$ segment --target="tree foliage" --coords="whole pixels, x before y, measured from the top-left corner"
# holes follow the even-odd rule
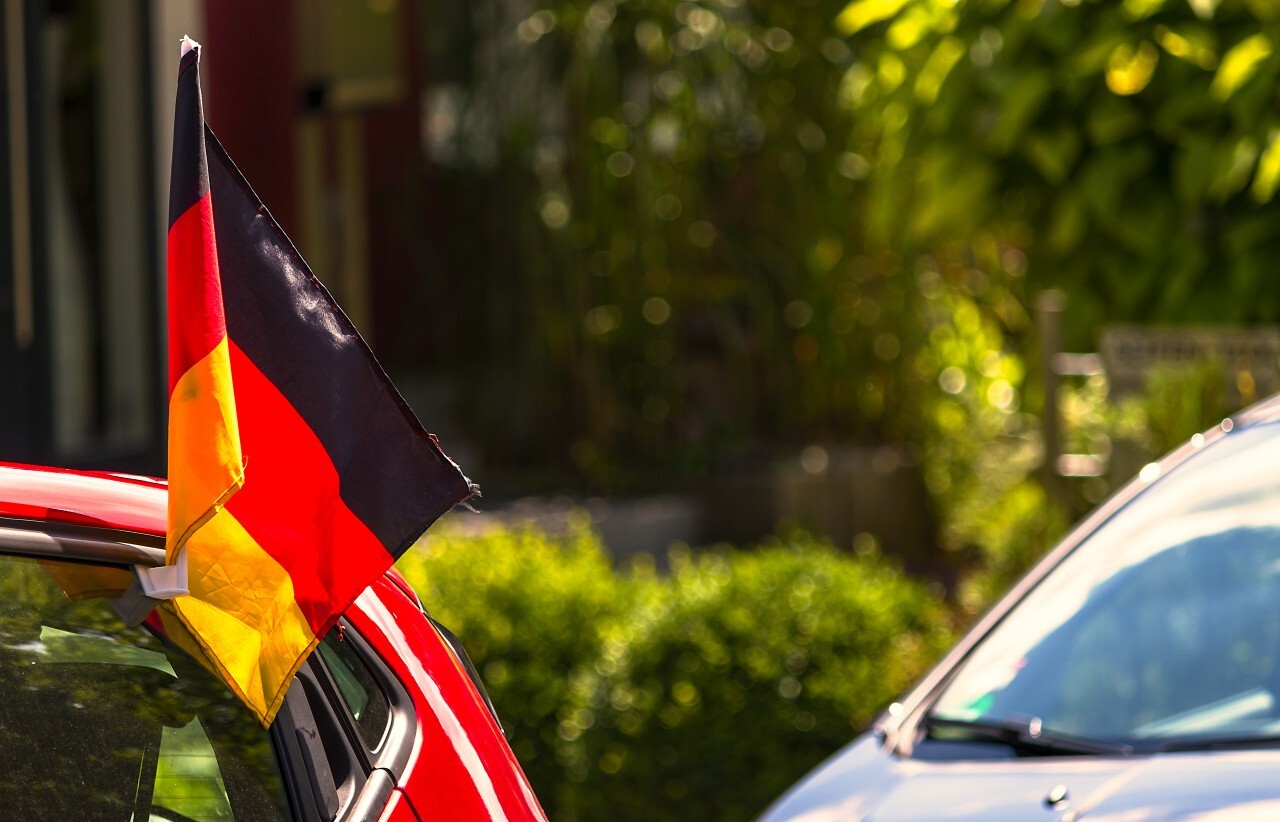
[[[616,486],[656,468],[701,472],[784,444],[894,439],[914,374],[901,366],[913,345],[911,281],[895,248],[868,238],[868,161],[848,151],[856,113],[841,102],[841,85],[854,53],[833,27],[839,3],[587,2],[552,0],[524,19],[488,18],[484,43],[514,29],[517,43],[486,75],[469,79],[448,155],[464,208],[476,178],[501,182],[504,201],[517,207],[466,247],[466,268],[488,271],[483,298],[497,296],[504,319],[477,350],[500,375],[497,384],[528,399],[517,410],[502,402],[492,446],[515,453],[535,446],[570,455],[576,469],[605,486]],[[495,248],[511,255],[498,263],[483,261]],[[509,102],[508,84],[522,90],[518,101]],[[497,145],[492,156],[474,149]]]
[[[454,269],[477,272],[471,300],[486,329],[458,370],[493,463],[568,467],[597,489],[674,488],[681,480],[757,465],[805,445],[897,442],[917,451],[942,524],[938,544],[959,557],[996,561],[1003,581],[1047,545],[1062,525],[1032,473],[1044,457],[1037,433],[1042,394],[1030,367],[1039,356],[1029,305],[1037,291],[1058,285],[1068,292],[1067,347],[1091,351],[1105,322],[1274,322],[1280,315],[1280,279],[1268,275],[1279,248],[1275,194],[1280,181],[1280,10],[1265,0],[959,0],[540,0],[513,17],[504,3],[468,4],[467,38],[453,48],[451,124],[432,139],[461,213],[481,215],[457,241]]]
[[[569,463],[600,487],[631,487],[655,470],[701,473],[779,447],[814,442],[919,440],[934,376],[918,373],[916,354],[931,345],[920,270],[941,274],[925,286],[957,291],[999,332],[995,350],[1025,357],[1033,347],[1025,305],[1036,289],[1060,284],[1071,296],[1068,344],[1088,350],[1104,321],[1270,322],[1280,316],[1280,280],[1267,274],[1276,251],[1274,194],[1280,179],[1280,113],[1276,110],[1280,17],[1262,0],[807,0],[790,4],[739,0],[543,0],[518,17],[496,2],[467,6],[457,43],[438,49],[442,114],[429,129],[434,159],[468,230],[453,238],[451,268],[473,274],[463,315],[487,317],[459,357],[459,379],[479,403],[491,457],[499,463]]]
[[[854,0],[835,21],[858,44],[856,60],[845,73],[842,88],[857,121],[852,149],[867,158],[885,241],[928,247],[994,229],[1017,238],[1035,285],[1062,284],[1071,294],[1075,344],[1088,346],[1104,321],[1215,322],[1274,322],[1280,315],[1280,281],[1268,274],[1280,244],[1274,198],[1280,178],[1280,53],[1280,10],[1273,3],[1236,0],[1036,0],[955,2]]]

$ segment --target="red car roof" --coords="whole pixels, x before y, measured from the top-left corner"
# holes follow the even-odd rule
[[[164,537],[166,524],[167,480],[117,473],[85,471],[0,462],[0,516],[69,524],[97,526]],[[411,586],[392,566],[385,575],[420,609],[421,603]]]
[[[59,523],[100,526],[164,537],[166,522],[167,483],[160,479],[106,472],[93,472],[6,463],[0,463],[0,516],[42,520]]]

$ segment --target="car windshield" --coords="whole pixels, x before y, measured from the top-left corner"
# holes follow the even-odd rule
[[[6,819],[286,819],[288,809],[269,737],[227,690],[202,667],[146,629],[125,626],[107,600],[129,584],[130,573],[121,568],[0,555],[0,747],[0,803]]]
[[[1260,424],[1225,435],[1161,478],[1092,534],[981,641],[933,706],[929,716],[947,723],[1025,724],[1042,734],[1125,743],[1137,751],[1216,745],[1251,744],[1280,737],[1280,477],[1280,424]]]

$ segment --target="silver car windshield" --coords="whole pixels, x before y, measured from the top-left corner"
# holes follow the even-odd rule
[[[1280,736],[1280,423],[1240,429],[1212,443],[1161,478],[1109,520],[1068,557],[981,641],[931,708],[932,717],[968,721],[1035,721],[1045,732],[1130,743],[1137,749],[1252,740]]]

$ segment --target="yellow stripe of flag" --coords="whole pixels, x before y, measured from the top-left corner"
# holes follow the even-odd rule
[[[170,395],[168,448],[169,486],[166,563],[174,563],[176,550],[243,485],[244,467],[232,384],[229,345],[225,334],[211,351],[195,363],[178,379]]]
[[[220,509],[191,536],[188,543],[188,570],[191,595],[178,597],[160,608],[167,633],[180,647],[204,661],[254,712],[265,726],[274,716],[297,669],[318,641],[295,601],[292,580],[282,566],[265,552],[228,510]],[[168,613],[180,617],[181,621],[165,618]]]

